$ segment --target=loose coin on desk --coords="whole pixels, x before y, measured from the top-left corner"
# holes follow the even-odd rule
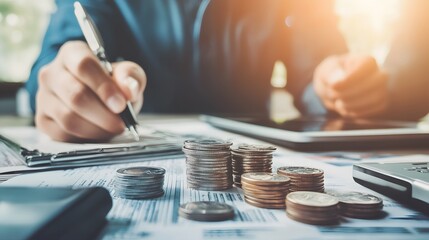
[[[369,194],[359,192],[345,191],[340,191],[328,190],[326,193],[335,197],[339,200],[339,206],[340,214],[347,217],[356,218],[370,219],[379,218],[383,216],[383,200],[376,196]]]
[[[286,196],[286,212],[289,217],[294,220],[306,223],[320,225],[330,225],[338,223],[339,218],[338,213],[338,202],[337,198],[327,194],[315,192],[298,191],[290,193]]]
[[[186,164],[187,186],[196,190],[215,191],[228,189],[232,187],[232,177],[231,154],[230,147],[232,142],[214,139],[201,139],[199,140],[187,140],[185,141],[182,149],[185,154],[186,160]]]
[[[198,202],[189,202],[181,205],[179,209],[179,214],[180,216],[190,220],[203,221],[222,221],[232,219],[234,218],[234,208],[227,204],[218,202],[210,201],[200,201]]]
[[[120,197],[131,199],[143,199],[154,198],[159,197],[164,195],[163,185],[164,183],[165,169],[156,167],[131,167],[127,168],[117,169],[113,185],[114,183],[115,194]]]
[[[324,171],[320,169],[307,167],[295,166],[287,166],[283,167],[279,167],[276,172],[281,175],[287,176],[291,179],[290,188],[290,192],[301,191],[305,191],[324,192]]]

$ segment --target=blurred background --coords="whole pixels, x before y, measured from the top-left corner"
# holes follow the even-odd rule
[[[0,0],[0,114],[5,115],[27,115],[30,113],[27,104],[27,97],[25,91],[20,90],[23,84],[27,79],[33,62],[37,56],[40,50],[40,45],[49,20],[49,14],[55,10],[54,0],[39,0],[35,1],[23,0]]]
[[[0,115],[30,115],[26,92],[20,89],[28,76],[32,64],[40,50],[40,46],[50,15],[55,9],[54,0],[39,0],[35,1],[25,0],[0,0]],[[398,17],[401,4],[404,0],[336,0],[335,10],[340,19],[338,26],[345,38],[351,52],[370,53],[376,58],[378,63],[382,66],[389,51],[394,27]],[[271,82],[273,88],[271,100],[271,112],[272,118],[281,121],[298,116],[299,112],[292,105],[293,99],[284,89],[287,84],[287,67],[281,62],[277,62],[273,68],[273,76]],[[285,18],[285,28],[289,22]]]

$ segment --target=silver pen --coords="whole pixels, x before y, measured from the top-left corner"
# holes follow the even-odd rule
[[[79,2],[74,2],[74,12],[84,36],[92,52],[96,55],[104,69],[111,75],[113,70],[111,64],[108,60],[106,56],[103,42],[100,34],[97,28],[91,18],[88,14],[84,8]],[[127,105],[123,112],[119,114],[128,129],[132,134],[137,142],[140,138],[137,127],[138,123],[131,103],[127,100]]]

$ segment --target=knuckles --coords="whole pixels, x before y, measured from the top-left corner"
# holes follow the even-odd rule
[[[59,122],[61,122],[62,126],[66,132],[78,132],[79,126],[77,123],[77,117],[76,113],[72,110],[67,108],[68,109],[63,109],[63,111],[62,113],[57,115],[59,119]]]
[[[89,54],[81,56],[77,59],[76,59],[73,65],[74,66],[70,66],[71,70],[78,76],[81,76],[88,75],[88,74],[93,71],[91,70],[97,67],[98,63],[94,57],[94,56],[93,56]]]
[[[72,108],[77,109],[83,108],[87,103],[87,95],[90,94],[90,93],[86,87],[82,85],[78,84],[77,84],[70,89],[70,103]]]
[[[88,48],[87,44],[81,41],[71,41],[64,44],[59,51],[57,59],[68,66],[66,66],[74,75],[79,76],[86,74],[94,68],[98,66],[99,64],[97,60],[93,54]]]

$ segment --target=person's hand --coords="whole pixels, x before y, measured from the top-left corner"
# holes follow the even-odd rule
[[[373,117],[382,114],[386,109],[388,101],[388,89],[387,87],[388,75],[379,69],[375,59],[369,56],[342,55],[340,56],[332,56],[327,58],[319,64],[314,73],[314,78],[313,83],[316,92],[321,99],[326,108],[336,112],[342,116],[356,118]]]
[[[39,71],[38,80],[39,86],[36,98],[36,126],[55,140],[72,142],[81,141],[97,141],[106,140],[123,132],[125,127],[118,114],[125,109],[127,100],[131,101],[136,111],[139,111],[143,103],[143,92],[146,85],[146,75],[140,66],[131,62],[121,62],[113,64],[113,78],[106,72],[85,42],[77,41],[69,41],[62,46],[56,58],[49,64],[45,66]]]

